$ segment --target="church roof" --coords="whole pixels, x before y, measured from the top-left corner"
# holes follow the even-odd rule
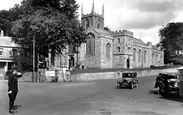
[[[134,43],[137,44],[146,45],[141,39],[133,38],[134,39]]]
[[[19,45],[14,43],[13,41],[12,43],[11,37],[5,36],[1,37],[0,38],[0,47],[22,47],[20,46]]]
[[[109,37],[112,38],[112,35],[109,33],[111,32],[103,29],[97,28],[95,28],[91,26],[91,28],[101,36]]]

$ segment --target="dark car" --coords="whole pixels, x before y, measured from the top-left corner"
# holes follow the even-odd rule
[[[136,79],[137,77],[137,73],[135,72],[125,72],[127,73],[122,73],[122,80],[117,81],[117,88],[121,88],[126,87],[133,89],[133,88],[138,86],[138,80]]]
[[[169,96],[173,95],[178,96],[179,94],[179,75],[176,73],[160,73],[156,79],[155,88],[157,88],[158,95],[159,94],[162,96]]]

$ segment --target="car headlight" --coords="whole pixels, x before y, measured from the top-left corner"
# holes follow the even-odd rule
[[[178,83],[176,83],[178,82],[174,83],[174,87],[178,87]]]

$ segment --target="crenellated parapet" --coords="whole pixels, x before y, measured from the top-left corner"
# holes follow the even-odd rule
[[[89,14],[84,14],[83,13],[82,18],[87,17],[93,16],[94,15],[91,13]],[[95,13],[94,16],[100,17],[103,18],[103,15],[102,15]]]
[[[120,30],[118,31],[112,31],[113,36],[128,36],[133,37],[133,32],[126,30],[122,30],[124,31]]]

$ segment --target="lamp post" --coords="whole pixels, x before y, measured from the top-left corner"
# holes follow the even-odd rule
[[[78,52],[79,54],[79,50],[78,46],[79,46],[77,42],[77,67],[79,64],[79,57]]]
[[[36,76],[36,80],[38,83],[40,79],[39,78],[39,47],[37,50],[37,69]]]
[[[34,78],[35,66],[35,39],[33,35],[33,68],[32,79],[34,83]]]
[[[49,49],[49,53],[48,57],[49,59],[48,58],[49,64],[49,71],[51,68],[51,49]]]

